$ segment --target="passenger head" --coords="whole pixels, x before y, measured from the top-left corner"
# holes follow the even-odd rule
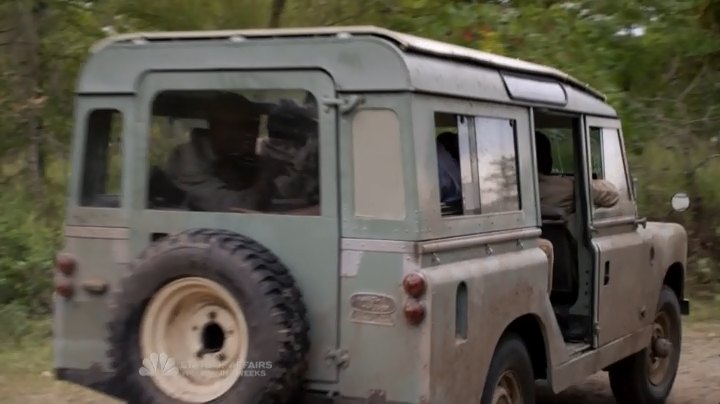
[[[544,134],[538,131],[535,132],[536,142],[536,149],[538,170],[540,174],[549,175],[552,173],[553,160],[552,159],[552,148],[551,143],[548,137]]]
[[[279,139],[290,141],[301,145],[305,143],[309,137],[317,137],[318,133],[318,125],[316,117],[316,111],[309,108],[301,106],[290,100],[284,99],[280,99],[272,108],[269,112],[267,126],[269,137]]]
[[[255,105],[244,97],[233,93],[220,93],[211,102],[208,116],[209,128],[208,135],[214,151],[217,155],[240,154],[254,154],[259,128],[259,110]]]
[[[457,161],[459,161],[459,153],[458,134],[451,132],[444,132],[437,136],[437,142],[441,144],[450,154]]]

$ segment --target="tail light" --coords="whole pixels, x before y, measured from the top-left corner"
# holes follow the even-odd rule
[[[74,288],[72,284],[69,280],[63,279],[55,282],[55,290],[57,294],[67,299],[71,298],[74,294]]]
[[[404,314],[408,322],[412,325],[418,325],[424,320],[425,316],[425,308],[423,304],[415,300],[408,300],[405,305],[404,310]]]
[[[77,266],[77,262],[74,256],[68,253],[61,253],[57,255],[55,263],[56,269],[64,275],[69,276],[73,274]]]
[[[407,274],[403,280],[403,288],[406,293],[410,296],[414,298],[419,298],[425,294],[427,288],[425,279],[423,275],[418,272]]]
[[[59,253],[56,257],[55,264],[55,268],[61,275],[55,277],[54,287],[57,294],[69,300],[74,294],[74,285],[68,277],[73,275],[77,268],[77,261],[73,255],[68,253]]]
[[[427,284],[425,278],[421,272],[414,272],[406,275],[403,279],[402,285],[405,292],[410,298],[405,304],[403,311],[408,323],[412,325],[419,325],[425,318],[426,312],[424,304],[417,299],[421,298],[427,291]]]

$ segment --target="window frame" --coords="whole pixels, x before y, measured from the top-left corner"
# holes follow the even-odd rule
[[[427,230],[428,236],[447,237],[537,227],[539,210],[536,194],[536,180],[537,174],[535,169],[534,144],[531,140],[532,125],[531,112],[529,107],[493,103],[435,96],[415,96],[414,127],[416,143],[416,162],[418,173],[418,187],[421,195],[429,194],[429,198],[424,198],[419,202],[423,213],[422,224]],[[519,209],[514,211],[455,215],[442,216],[439,189],[439,174],[437,164],[437,156],[434,133],[436,129],[435,120],[436,113],[510,120],[515,120],[515,156],[517,165]],[[459,125],[458,130],[459,142],[464,141],[460,137],[463,130]],[[472,150],[476,150],[473,137],[470,146]],[[473,182],[477,181],[477,172],[473,171]],[[474,133],[474,127],[466,129],[468,133]],[[467,191],[463,183],[463,200]],[[466,173],[460,172],[464,179],[468,177]],[[471,161],[472,166],[477,167],[476,162]]]
[[[321,151],[327,146],[327,132],[331,127],[328,121],[329,116],[322,103],[325,96],[319,90],[323,85],[317,71],[276,71],[238,70],[218,72],[195,71],[191,72],[154,72],[144,77],[138,105],[138,118],[141,123],[137,130],[143,135],[138,139],[142,146],[137,158],[143,163],[136,165],[134,175],[142,186],[142,190],[133,194],[133,208],[140,211],[157,212],[177,212],[173,210],[154,210],[147,207],[150,140],[149,134],[152,127],[152,119],[154,115],[153,105],[158,95],[167,91],[251,91],[274,90],[305,90],[314,97],[318,106],[318,138],[320,150],[319,158],[320,194],[320,215],[291,215],[273,212],[259,212],[245,213],[214,211],[192,211],[182,210],[183,213],[225,215],[252,217],[300,217],[307,218],[336,217],[338,202],[334,170],[328,168],[337,166],[335,153]]]
[[[105,223],[115,225],[120,225],[126,216],[126,211],[130,209],[131,203],[128,192],[132,185],[132,174],[129,170],[132,165],[131,156],[133,140],[131,135],[133,118],[133,105],[132,98],[124,95],[93,95],[81,94],[76,99],[72,144],[71,174],[69,180],[68,189],[70,214],[68,224],[76,223],[72,212],[79,214],[91,214],[87,212],[95,212],[101,216],[97,217],[98,223]],[[83,187],[86,163],[85,159],[90,115],[96,110],[116,110],[119,114],[119,122],[121,126],[119,134],[120,160],[121,164],[119,198],[119,204],[115,207],[83,205],[82,200]]]
[[[82,163],[79,181],[79,190],[77,197],[79,206],[90,208],[107,208],[114,209],[122,207],[123,155],[123,134],[125,127],[123,113],[116,108],[96,108],[87,111],[84,117],[84,131],[83,150],[81,155]],[[113,124],[120,125],[117,136],[120,170],[119,174],[117,194],[107,192],[109,183],[113,155],[110,151],[110,142],[113,138]],[[86,202],[86,198],[95,198],[102,195],[116,197],[117,205],[109,206],[98,205]],[[108,128],[93,128],[93,122],[94,114],[105,113],[109,114]],[[105,150],[101,150],[102,144],[93,145],[94,150],[90,150],[91,143],[96,136],[104,136],[106,144]],[[101,151],[104,155],[103,173],[99,173],[100,165],[97,157]],[[93,192],[98,190],[93,188],[101,186],[105,189],[103,193]],[[103,178],[103,184],[99,181],[101,174]],[[87,164],[92,160],[92,164]],[[92,174],[92,178],[87,176]]]
[[[584,125],[587,157],[585,163],[584,161],[588,184],[588,192],[591,192],[590,187],[590,183],[592,180],[592,163],[593,157],[591,133],[592,128],[598,128],[601,130],[606,129],[617,130],[620,150],[622,155],[623,169],[628,198],[619,200],[617,205],[611,208],[596,208],[592,202],[592,195],[588,193],[592,224],[601,223],[607,219],[611,219],[624,218],[633,219],[637,218],[637,213],[635,197],[631,185],[631,180],[629,163],[627,157],[623,132],[621,122],[617,119],[603,118],[586,115]],[[604,156],[602,154],[600,159],[603,170],[603,178],[606,166]],[[603,153],[603,140],[601,134],[600,145],[601,154]]]

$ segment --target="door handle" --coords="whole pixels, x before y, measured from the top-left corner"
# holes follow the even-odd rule
[[[604,278],[603,285],[608,285],[610,278],[610,265],[609,261],[606,261],[605,263],[604,274]]]

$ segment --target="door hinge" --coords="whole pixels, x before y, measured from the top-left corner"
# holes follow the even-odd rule
[[[326,359],[329,363],[334,365],[339,368],[346,368],[349,364],[349,352],[345,349],[338,349],[336,350],[331,350],[326,353]]]
[[[322,99],[322,103],[326,106],[326,111],[333,107],[337,107],[341,114],[346,114],[352,111],[360,105],[365,101],[364,97],[356,95],[350,95],[348,96],[343,96],[335,98],[326,97]]]

